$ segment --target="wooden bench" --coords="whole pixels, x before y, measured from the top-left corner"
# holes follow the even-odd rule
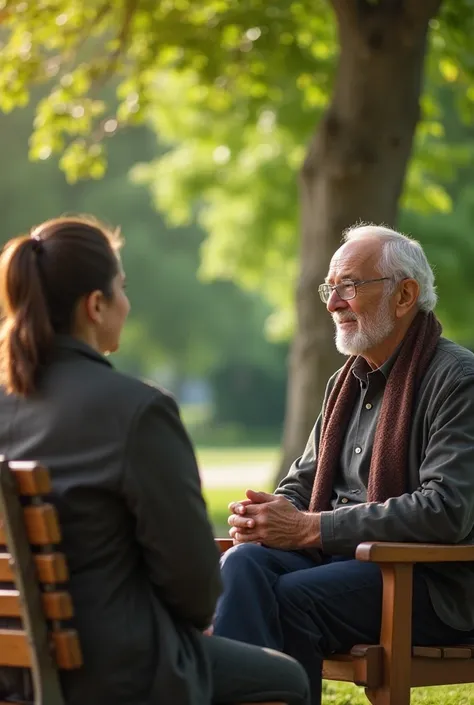
[[[0,584],[4,586],[0,591],[0,620],[11,623],[0,628],[0,666],[30,669],[35,705],[65,705],[58,674],[59,669],[76,669],[82,666],[82,658],[78,634],[70,625],[73,614],[73,602],[67,589],[68,573],[66,558],[57,548],[61,540],[59,524],[55,508],[44,499],[51,491],[50,476],[46,468],[35,462],[8,462],[0,457]],[[285,705],[282,703],[266,703],[262,705]],[[9,702],[0,705],[13,705]]]
[[[0,590],[0,617],[12,619],[12,626],[0,629],[0,666],[18,667],[30,669],[36,703],[47,705],[64,705],[57,669],[77,669],[83,664],[77,631],[70,628],[69,621],[73,616],[72,600],[66,587],[68,572],[64,555],[55,549],[61,538],[55,508],[42,498],[50,493],[50,480],[48,470],[35,463],[8,463],[2,459],[0,465],[0,547],[0,583],[12,584],[9,588]],[[21,620],[20,628],[14,623]]]
[[[474,546],[447,546],[427,544],[363,543],[357,547],[356,556],[357,560],[374,562],[380,565],[383,579],[383,597],[380,641],[378,645],[356,645],[349,654],[334,655],[323,662],[323,678],[330,680],[352,682],[365,688],[366,697],[374,705],[410,705],[410,687],[470,683],[474,683],[474,643],[453,646],[411,647],[412,591],[413,569],[414,563],[429,563],[463,561],[474,561]],[[216,539],[222,553],[233,545],[232,539]]]

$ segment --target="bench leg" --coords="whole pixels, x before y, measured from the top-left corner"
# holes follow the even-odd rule
[[[412,612],[413,566],[405,564],[381,564],[383,584],[382,622],[380,642],[384,650],[383,681],[379,688],[371,690],[366,688],[366,696],[373,705],[410,705],[411,667],[411,626]]]
[[[406,683],[393,683],[389,686],[383,686],[375,690],[365,689],[365,694],[372,705],[410,705],[410,687],[407,687]]]

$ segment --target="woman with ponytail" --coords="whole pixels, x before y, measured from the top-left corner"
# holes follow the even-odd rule
[[[218,560],[203,498],[193,448],[181,422],[177,406],[170,394],[116,371],[106,355],[117,350],[129,307],[120,255],[120,236],[91,218],[64,218],[47,221],[26,235],[7,242],[0,259],[0,301],[3,316],[0,331],[0,454],[11,460],[38,460],[50,469],[53,489],[51,499],[59,513],[64,551],[68,560],[75,616],[84,658],[84,667],[61,676],[67,705],[205,705],[280,699],[292,705],[305,705],[308,697],[307,677],[299,664],[281,654],[203,634],[211,620],[221,587]],[[18,691],[16,673],[4,670],[0,675],[0,699],[27,698],[32,694]]]
[[[0,296],[4,318],[0,334],[0,378],[7,392],[23,396],[31,395],[36,389],[40,372],[49,362],[54,350],[55,334],[72,334],[80,338],[93,332],[100,335],[99,352],[113,351],[117,348],[121,330],[130,306],[123,291],[124,278],[119,260],[120,238],[91,219],[61,218],[49,221],[34,230],[30,236],[19,237],[7,243],[0,261]],[[100,330],[100,321],[104,314],[113,328],[106,340]],[[90,323],[95,331],[86,329]]]

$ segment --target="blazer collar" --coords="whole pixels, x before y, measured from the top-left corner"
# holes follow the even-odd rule
[[[72,336],[60,334],[55,336],[55,340],[56,348],[60,351],[66,351],[75,354],[87,357],[110,367],[113,367],[112,363],[103,355],[84,342]]]

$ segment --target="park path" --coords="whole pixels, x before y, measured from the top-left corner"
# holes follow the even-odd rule
[[[273,461],[263,461],[257,462],[243,462],[218,465],[204,466],[200,468],[201,479],[204,487],[229,487],[233,486],[238,487],[246,486],[253,489],[258,489],[269,486],[275,470],[275,466]]]

